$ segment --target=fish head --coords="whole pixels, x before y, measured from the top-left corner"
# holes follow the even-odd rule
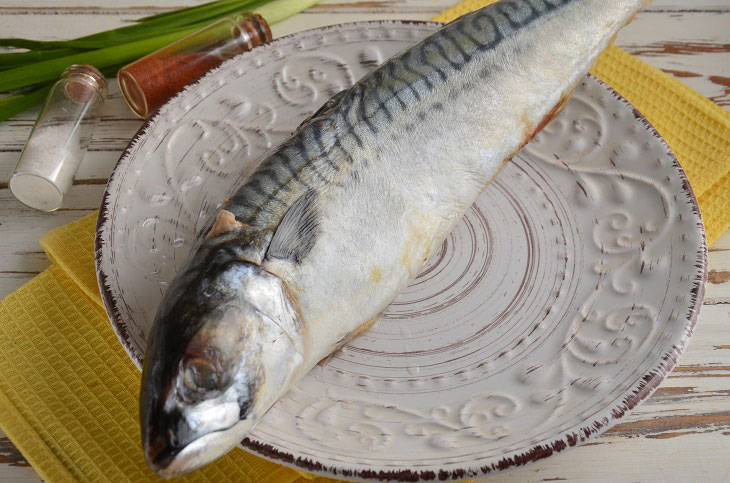
[[[182,277],[169,290],[161,305],[148,342],[143,371],[140,401],[140,415],[144,453],[150,467],[163,477],[179,476],[202,466],[225,454],[242,440],[257,420],[283,393],[305,358],[300,319],[285,284],[278,278],[255,264],[243,261],[231,261],[200,273],[193,279]]]

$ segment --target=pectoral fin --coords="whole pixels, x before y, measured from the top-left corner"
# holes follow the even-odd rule
[[[273,236],[265,257],[267,259],[275,258],[290,260],[295,263],[299,263],[310,251],[314,245],[319,234],[319,224],[320,212],[317,202],[317,195],[315,191],[309,191],[298,199],[289,209],[282,219],[276,231]]]

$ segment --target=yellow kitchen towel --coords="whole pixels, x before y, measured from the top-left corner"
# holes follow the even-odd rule
[[[40,240],[53,263],[51,267],[0,303],[0,425],[43,479],[49,481],[146,481],[160,479],[147,468],[141,451],[137,413],[140,377],[112,330],[97,289],[93,257],[93,240],[96,215],[90,215],[79,221],[55,230]],[[188,477],[186,481],[213,482],[291,482],[301,480],[302,474],[238,450]]]
[[[639,110],[665,139],[676,155],[686,173],[699,204],[706,230],[708,245],[712,243],[730,227],[730,113],[700,95],[677,80],[612,45],[599,58],[591,72],[616,90]],[[465,0],[435,17],[434,21],[449,22],[467,13],[495,2],[497,0]]]
[[[137,409],[139,375],[114,335],[100,301],[93,262],[94,214],[52,232],[41,241],[53,263],[51,267],[0,303],[0,425],[43,478],[48,481],[148,481],[158,478],[146,468],[140,448]],[[678,155],[699,198],[710,242],[728,227],[730,200],[730,116],[671,78],[613,47],[603,55],[593,72],[635,104],[660,131]],[[292,482],[304,478],[299,473],[238,450],[182,480],[189,481]],[[491,2],[470,0],[436,18],[442,22]],[[317,477],[316,481],[333,481]]]

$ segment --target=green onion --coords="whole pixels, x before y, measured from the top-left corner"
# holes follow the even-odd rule
[[[31,40],[32,39],[17,38],[0,38],[0,47],[11,47],[31,49],[39,49],[50,48],[54,42]]]
[[[165,12],[149,16],[136,20],[136,22],[143,23],[165,17],[170,18],[176,16],[184,16],[189,13],[196,12],[207,9],[214,4],[218,5],[225,4],[236,4],[240,2],[240,0],[219,0],[217,1],[209,2],[201,5],[180,10],[178,9]]]
[[[54,82],[50,82],[40,87],[33,88],[15,94],[0,98],[0,120],[6,120],[44,101],[48,93]]]
[[[277,0],[271,3],[265,2],[260,2],[262,5],[252,10],[264,17],[269,24],[276,23],[318,3],[319,0]]]
[[[18,38],[0,38],[0,46],[36,49],[65,48],[98,49],[132,41],[157,36],[195,24],[207,23],[227,15],[266,3],[265,0],[224,0],[207,4],[206,8],[191,12],[186,8],[183,15],[172,15],[99,33],[64,41],[40,41]]]
[[[255,8],[259,4],[265,3],[270,0],[247,1],[237,1],[234,5],[217,5],[198,13],[179,17],[165,17],[140,24],[131,25],[110,31],[92,35],[70,41],[61,41],[57,46],[77,48],[95,48],[112,46],[121,43],[148,38],[174,31],[179,31],[193,25],[207,25],[220,18],[238,12]]]
[[[23,52],[1,53],[0,56],[0,70],[4,70],[23,65],[41,61],[70,55],[81,52],[83,51],[79,49],[62,48],[62,49],[35,50],[33,51]]]
[[[49,87],[70,64],[92,64],[106,75],[114,73],[119,68],[180,39],[200,29],[225,16],[244,11],[251,11],[262,15],[270,25],[311,6],[320,0],[219,0],[197,6],[158,14],[139,19],[136,24],[65,41],[39,41],[28,39],[0,39],[0,46],[10,46],[32,49],[28,52],[14,52],[0,54],[0,93],[17,90],[21,91],[0,99],[0,121],[6,120],[19,112],[42,101]]]

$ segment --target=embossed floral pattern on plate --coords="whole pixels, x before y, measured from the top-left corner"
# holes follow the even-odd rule
[[[587,76],[561,114],[521,151],[481,196],[427,266],[373,328],[318,366],[268,412],[243,445],[269,458],[312,471],[355,479],[388,477],[464,479],[530,461],[575,444],[608,427],[650,393],[673,366],[692,332],[706,277],[704,235],[695,200],[679,166],[663,141],[626,101],[595,79]],[[97,240],[97,266],[106,308],[123,345],[137,365],[141,364],[146,336],[163,292],[220,203],[251,171],[264,154],[283,140],[330,96],[347,87],[395,53],[435,30],[435,23],[369,22],[314,30],[286,37],[231,60],[168,103],[140,132],[118,164],[106,193]]]

